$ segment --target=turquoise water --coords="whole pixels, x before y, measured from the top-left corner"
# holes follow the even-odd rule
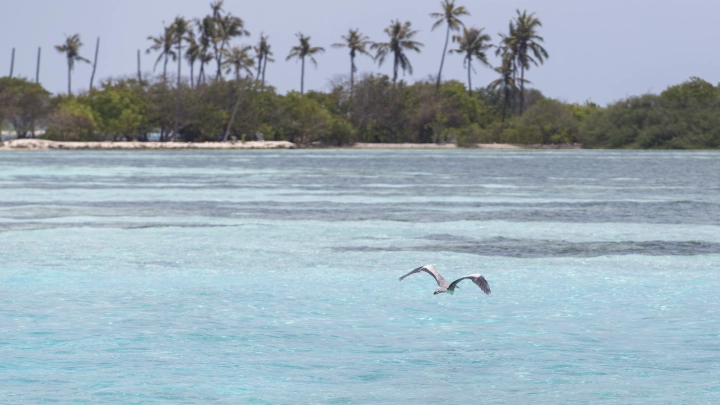
[[[720,153],[711,152],[502,151],[311,151],[108,152],[79,151],[7,152],[0,154],[0,394],[3,403],[178,404],[215,403],[328,404],[351,403],[421,404],[506,403],[525,404],[708,404],[720,402]],[[467,281],[452,295],[433,295],[433,281],[426,273],[396,280],[409,270],[431,262],[449,279],[477,272],[484,274],[494,292],[489,297]]]

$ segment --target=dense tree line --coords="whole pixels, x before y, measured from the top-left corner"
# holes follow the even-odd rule
[[[681,149],[720,148],[720,84],[716,86],[699,78],[694,77],[684,83],[669,87],[659,95],[649,94],[630,98],[616,102],[588,117],[582,133],[581,140],[587,147],[608,148],[666,148]]]
[[[262,87],[262,83],[248,77],[232,81],[211,81],[204,85],[193,87],[182,81],[179,87],[170,87],[162,77],[139,81],[135,78],[105,80],[97,87],[81,94],[52,96],[39,85],[20,78],[0,78],[0,99],[9,101],[25,93],[33,98],[24,104],[30,112],[35,111],[30,124],[16,125],[17,119],[9,120],[18,131],[18,137],[28,136],[31,132],[20,128],[46,128],[44,138],[60,140],[147,140],[154,135],[168,141],[170,134],[161,130],[172,127],[178,120],[178,141],[219,141],[232,138],[249,140],[261,137],[266,140],[286,140],[302,144],[317,142],[335,145],[357,142],[447,142],[462,138],[465,133],[501,121],[502,95],[486,90],[469,94],[462,82],[444,81],[438,90],[432,79],[411,84],[401,81],[394,83],[390,77],[383,75],[364,75],[351,86],[349,81],[337,82],[331,92],[317,92],[277,94],[272,86]],[[4,118],[20,115],[18,108],[12,111],[4,108],[0,111]],[[178,91],[179,97],[172,97]]]
[[[178,141],[219,141],[224,139],[253,140],[261,137],[267,140],[286,140],[302,144],[342,145],[357,142],[453,142],[469,147],[476,143],[557,144],[581,142],[586,147],[611,148],[720,148],[720,88],[698,78],[670,87],[658,95],[651,94],[628,98],[603,107],[592,104],[569,104],[546,98],[536,89],[524,89],[524,113],[503,120],[503,109],[520,111],[520,105],[506,106],[502,89],[480,89],[470,94],[461,82],[444,81],[437,89],[436,77],[410,84],[382,75],[364,75],[351,86],[350,81],[338,82],[330,92],[317,92],[277,94],[271,86],[262,87],[261,82],[246,78],[235,81],[212,81],[205,85],[194,87],[183,81],[179,89],[171,88],[160,78],[150,81],[129,78],[105,81],[91,91],[74,96],[62,95],[52,96],[38,84],[19,78],[0,78],[0,118],[17,131],[19,137],[31,136],[39,127],[48,129],[42,137],[58,140],[147,140],[162,127],[171,127],[178,116]],[[179,106],[171,95],[175,90],[180,92]]]

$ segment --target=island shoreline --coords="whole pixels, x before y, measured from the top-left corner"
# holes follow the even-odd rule
[[[360,150],[458,150],[462,149],[501,150],[556,149],[583,149],[581,144],[533,145],[505,144],[477,144],[473,147],[467,148],[461,148],[453,143],[438,144],[430,143],[359,143],[336,146],[321,144],[299,145],[286,141],[253,141],[241,142],[237,141],[225,142],[148,142],[126,141],[115,142],[109,141],[93,142],[55,141],[33,138],[25,138],[0,142],[0,150],[238,150],[261,149],[337,149]]]

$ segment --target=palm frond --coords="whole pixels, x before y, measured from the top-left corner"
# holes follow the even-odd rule
[[[451,31],[458,31],[460,27],[464,27],[464,23],[460,20],[459,16],[471,15],[464,6],[455,7],[455,0],[444,0],[441,2],[442,12],[435,12],[430,14],[430,17],[438,20],[433,25],[431,31],[446,23]]]

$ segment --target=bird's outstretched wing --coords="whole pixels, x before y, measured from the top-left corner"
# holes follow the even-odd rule
[[[474,274],[472,275],[466,276],[458,279],[452,282],[448,288],[448,292],[452,293],[456,287],[462,280],[469,279],[479,287],[484,293],[489,294],[492,292],[487,281],[481,274]]]
[[[417,268],[411,271],[398,279],[402,280],[408,276],[419,272],[423,271],[429,274],[434,278],[438,285],[442,287],[448,283],[436,270],[433,265],[426,265]]]

